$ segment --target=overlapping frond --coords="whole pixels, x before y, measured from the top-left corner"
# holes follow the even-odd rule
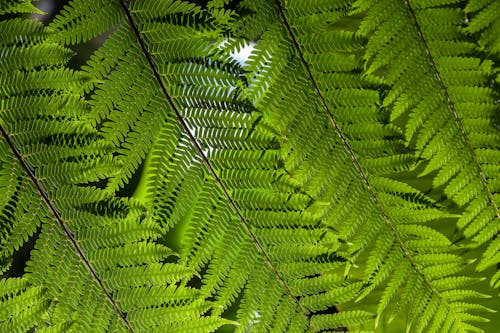
[[[278,134],[287,175],[295,185],[305,187],[307,193],[315,200],[312,206],[324,225],[335,230],[341,239],[347,242],[337,250],[354,260],[361,257],[369,285],[363,289],[360,298],[364,297],[379,285],[386,285],[378,309],[379,316],[389,307],[396,312],[407,306],[409,312],[408,325],[419,331],[441,332],[451,327],[468,331],[476,329],[468,322],[468,315],[455,312],[461,302],[468,297],[469,291],[450,291],[436,286],[460,272],[465,264],[459,255],[449,251],[452,246],[448,239],[428,225],[430,221],[441,218],[442,213],[433,207],[432,202],[414,189],[387,177],[392,172],[410,168],[414,159],[404,151],[404,137],[395,126],[387,124],[388,118],[379,91],[384,89],[383,81],[376,77],[363,75],[363,39],[354,33],[358,19],[347,16],[351,1],[287,1],[275,4],[264,1],[246,1],[245,5],[256,14],[238,30],[250,38],[258,38],[256,49],[247,65],[250,95],[258,109],[263,111],[263,121]],[[255,37],[247,27],[253,24],[266,27]]]
[[[468,34],[475,35],[479,35],[479,45],[485,53],[496,55],[500,54],[500,43],[497,37],[500,32],[500,25],[499,21],[500,17],[500,5],[497,1],[491,0],[484,1],[478,0],[469,0],[464,9],[466,14],[468,15],[467,24],[465,30]]]
[[[147,201],[157,221],[164,226],[167,240],[170,233],[178,232],[180,236],[180,263],[197,271],[201,277],[193,277],[192,283],[199,279],[201,299],[210,305],[212,315],[235,319],[239,324],[235,332],[303,332],[359,324],[370,318],[371,314],[361,311],[326,316],[313,314],[355,298],[363,283],[343,279],[344,259],[335,254],[338,242],[326,225],[321,224],[317,215],[308,211],[312,199],[288,180],[282,165],[275,136],[267,130],[256,126],[261,116],[244,97],[241,68],[219,51],[218,22],[204,25],[194,20],[193,15],[206,15],[190,6],[180,6],[185,9],[182,13],[176,9],[180,2],[164,1],[158,10],[158,2],[119,2],[124,18],[106,42],[91,58],[85,70],[99,81],[91,102],[105,140],[115,144],[126,182],[149,153],[146,176],[149,180]],[[137,156],[133,164],[121,159]]]
[[[478,269],[484,269],[499,262],[497,171],[499,166],[494,63],[481,56],[496,52],[496,1],[418,0],[72,0],[48,26],[10,14],[38,11],[25,1],[0,0],[0,33],[0,191],[0,265],[0,331],[95,332],[305,332],[364,331],[399,317],[411,332],[478,332],[492,310],[480,304],[485,295],[473,286],[484,279],[470,276],[470,249],[488,245]],[[433,177],[433,192],[442,191],[450,200],[439,204],[400,179],[419,168]],[[96,39],[105,40],[79,70],[70,70],[65,65],[74,53],[66,47]],[[13,256],[34,243],[23,277],[11,277]],[[247,44],[256,45],[249,59],[241,66],[231,55]],[[446,236],[458,217],[458,226],[468,241],[456,244]],[[374,314],[367,310],[375,299]]]
[[[369,37],[364,55],[366,72],[379,78],[390,87],[382,104],[391,110],[391,119],[401,119],[404,123],[407,144],[418,151],[418,156],[427,162],[422,175],[434,173],[433,185],[437,188],[443,186],[445,195],[465,210],[458,222],[459,227],[475,246],[489,242],[496,236],[499,227],[498,186],[498,175],[499,165],[497,155],[499,134],[494,125],[497,109],[495,94],[492,88],[492,62],[478,57],[475,44],[468,40],[461,28],[464,23],[464,12],[453,4],[457,1],[441,1],[437,3],[422,1],[358,1],[355,5],[358,11],[367,13],[358,30],[360,35]],[[498,241],[494,239],[478,267],[484,269],[498,262]]]
[[[64,66],[70,52],[49,40],[51,33],[39,23],[25,19],[16,18],[2,21],[2,28],[9,33],[1,40],[0,105],[0,186],[2,194],[0,205],[0,227],[2,231],[0,251],[2,278],[0,282],[0,332],[24,332],[34,330],[42,332],[68,332],[183,331],[182,327],[194,320],[198,326],[186,328],[185,332],[205,332],[207,326],[220,326],[224,320],[206,315],[207,305],[197,299],[199,291],[179,282],[192,276],[193,271],[185,266],[169,262],[175,253],[167,247],[153,242],[161,233],[161,228],[147,213],[144,206],[132,199],[117,198],[107,182],[120,177],[120,167],[112,158],[112,146],[91,126],[89,105],[83,97],[92,79],[88,74],[68,70]],[[31,237],[34,244],[22,278],[10,277],[11,256]],[[36,50],[44,56],[32,58],[31,50]]]

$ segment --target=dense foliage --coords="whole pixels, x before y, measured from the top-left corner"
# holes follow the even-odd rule
[[[48,23],[37,20],[38,9],[26,0],[0,0],[0,293],[0,332],[273,332],[495,332],[500,320],[494,309],[499,308],[500,264],[500,126],[499,121],[500,1],[489,0],[72,0]],[[69,68],[75,50],[97,39],[104,41],[79,68]],[[233,56],[249,44],[254,49],[247,61],[240,62]],[[19,273],[19,257],[28,251],[29,258]]]

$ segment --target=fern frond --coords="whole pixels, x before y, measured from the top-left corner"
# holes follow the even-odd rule
[[[48,301],[43,297],[44,291],[42,287],[32,287],[26,279],[22,278],[13,278],[9,279],[4,279],[0,280],[0,301],[2,305],[2,309],[0,313],[0,330],[7,332],[25,332],[32,328],[43,314],[48,306]]]
[[[495,36],[497,36],[500,31],[500,24],[498,23],[500,16],[500,8],[498,2],[494,1],[484,1],[472,0],[467,2],[465,9],[465,11],[470,18],[465,31],[470,34],[475,35],[479,34],[479,45],[486,52],[497,55],[500,53],[500,44]]]
[[[121,17],[120,13],[120,9],[116,1],[97,0],[89,0],[91,1],[70,2],[53,21],[48,27],[56,33],[52,35],[50,40],[64,44],[75,44],[85,42],[115,27],[119,22]]]
[[[181,327],[191,320],[199,321],[198,332],[225,324],[228,320],[206,315],[207,308],[198,299],[198,290],[180,283],[194,273],[190,268],[171,263],[164,262],[176,254],[166,246],[153,243],[161,234],[161,227],[145,214],[144,206],[132,199],[118,198],[106,183],[119,173],[119,167],[112,158],[112,148],[89,123],[89,106],[83,96],[89,85],[89,76],[82,72],[68,70],[64,67],[70,51],[50,41],[50,31],[25,19],[18,18],[1,22],[12,32],[13,38],[1,41],[6,49],[16,49],[16,61],[2,61],[0,81],[4,83],[0,92],[0,188],[7,196],[0,201],[0,226],[2,233],[0,252],[1,264],[0,331],[19,332],[30,330],[57,332],[132,332],[146,329],[163,331]],[[31,237],[35,243],[22,278],[10,277],[10,258]],[[182,313],[165,323],[162,316],[170,312]],[[39,50],[41,57],[30,59],[33,50]],[[0,56],[10,59],[12,52],[2,52]]]
[[[153,194],[146,201],[167,235],[177,229],[182,230],[180,263],[197,271],[201,278],[200,304],[216,316],[227,318],[227,311],[232,307],[238,307],[236,332],[268,332],[274,327],[286,331],[319,331],[309,320],[310,314],[355,298],[360,283],[337,286],[327,284],[313,293],[292,290],[289,284],[298,280],[308,280],[307,275],[318,275],[319,281],[342,277],[344,259],[335,255],[336,240],[318,219],[306,211],[311,199],[284,178],[284,170],[280,168],[273,135],[256,127],[261,117],[244,97],[241,68],[218,52],[220,39],[217,25],[198,23],[196,27],[189,23],[195,21],[192,15],[206,15],[187,5],[170,13],[167,4],[176,8],[180,2],[165,1],[159,12],[155,2],[119,2],[123,12],[123,20],[103,46],[92,57],[85,69],[97,81],[91,103],[95,112],[95,122],[105,121],[101,128],[104,139],[115,147],[122,169],[116,180],[110,180],[111,189],[117,189],[127,182],[148,153],[147,192]],[[329,327],[358,325],[367,319],[367,315],[354,318],[340,316]],[[290,246],[290,237],[275,238],[270,235],[281,232],[296,236],[294,244]]]
[[[311,207],[327,227],[334,229],[347,244],[337,250],[353,260],[362,257],[369,258],[363,263],[368,284],[361,292],[360,300],[378,287],[385,286],[379,308],[379,317],[398,294],[406,295],[395,308],[396,312],[407,306],[409,314],[408,325],[418,331],[428,328],[439,329],[442,317],[448,318],[455,326],[469,329],[467,315],[456,314],[453,303],[464,298],[467,294],[458,292],[452,297],[434,287],[439,279],[454,276],[461,271],[466,264],[460,256],[449,253],[451,243],[445,236],[422,223],[443,216],[441,211],[432,207],[432,202],[416,190],[388,178],[387,174],[412,168],[413,157],[404,153],[402,135],[395,126],[382,124],[387,120],[379,92],[383,79],[373,76],[362,76],[363,39],[350,30],[347,22],[352,19],[352,31],[358,23],[348,15],[352,1],[289,1],[273,4],[263,1],[246,1],[247,6],[257,13],[251,22],[267,29],[258,39],[256,48],[248,64],[249,95],[258,109],[263,111],[263,121],[277,133],[286,170],[293,183],[304,188],[315,200]],[[434,318],[438,309],[445,314]],[[430,310],[422,313],[427,304]],[[418,296],[418,302],[412,302]]]
[[[71,0],[48,26],[10,14],[2,16],[0,54],[0,188],[5,194],[0,200],[0,331],[83,332],[298,332],[318,332],[384,330],[394,320],[409,332],[481,332],[493,310],[487,306],[483,275],[467,276],[473,268],[484,269],[500,261],[500,242],[497,238],[498,136],[494,123],[496,110],[495,62],[482,57],[492,46],[493,18],[488,0],[466,4],[456,0],[207,0]],[[78,71],[65,65],[73,53],[65,47],[94,40],[105,40]],[[438,202],[423,194],[412,175],[419,171],[433,179],[431,196],[442,192],[451,200]],[[11,263],[17,252],[34,243],[23,277],[16,277]],[[0,0],[0,14],[37,11],[22,1]],[[233,55],[248,44],[255,49],[242,66]],[[465,241],[448,239],[457,222]],[[487,248],[480,263],[472,265],[481,246]],[[464,19],[466,12],[474,14],[468,28]],[[498,272],[490,281],[494,287],[500,280]]]
[[[427,162],[423,175],[435,172],[434,187],[444,186],[445,195],[465,210],[457,224],[464,234],[476,246],[492,241],[498,231],[498,220],[499,212],[496,185],[497,171],[499,166],[495,159],[485,158],[492,155],[498,147],[498,131],[493,125],[497,108],[494,93],[489,83],[493,74],[491,61],[477,58],[475,45],[468,40],[461,28],[464,18],[462,10],[453,6],[456,1],[448,1],[437,4],[418,1],[408,1],[404,2],[386,1],[371,4],[359,0],[356,5],[358,11],[367,13],[357,33],[371,37],[366,46],[365,59],[367,72],[383,80],[390,88],[383,102],[393,113],[392,119],[405,119],[405,134],[408,145],[416,149],[420,158]],[[496,263],[494,243],[490,250],[484,253],[483,260],[478,267],[482,269]]]
[[[11,14],[24,13],[33,14],[31,13],[41,14],[45,14],[41,11],[30,2],[28,2],[21,0],[5,0],[0,3],[0,15]]]

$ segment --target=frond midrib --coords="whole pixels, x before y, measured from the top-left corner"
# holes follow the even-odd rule
[[[278,269],[273,262],[256,236],[252,231],[248,223],[241,213],[234,200],[220,178],[206,155],[197,139],[195,138],[174,102],[166,87],[162,81],[161,76],[157,69],[155,64],[141,36],[138,28],[125,0],[119,0],[119,3],[125,15],[141,51],[143,54],[161,91],[164,98],[167,102],[174,113],[177,120],[181,126],[199,155],[207,170],[214,179],[240,223],[267,264],[270,268],[276,278],[282,286],[285,292],[293,301],[308,320],[308,326],[314,329],[313,325],[310,319],[309,313],[294,295],[290,287],[287,283],[281,276]]]
[[[435,288],[421,269],[406,247],[401,237],[382,206],[373,188],[368,179],[367,175],[347,139],[333,115],[319,87],[317,82],[312,73],[289,23],[286,17],[282,6],[280,0],[274,0],[280,17],[294,48],[296,49],[297,55],[315,92],[316,93],[336,135],[340,138],[341,143],[351,159],[355,168],[359,175],[366,190],[369,194],[386,225],[388,226],[398,245],[404,256],[412,267],[423,279],[425,283],[432,292],[451,309],[448,303]]]
[[[106,288],[103,281],[99,276],[96,270],[92,265],[75,238],[71,230],[62,217],[60,212],[52,202],[42,185],[31,168],[15,145],[2,125],[0,123],[0,133],[12,151],[15,157],[21,165],[23,169],[36,188],[40,196],[48,207],[51,213],[58,223],[59,227],[63,230],[64,234],[70,242],[77,255],[93,278],[97,283],[104,294],[105,297],[127,329],[129,331],[133,333],[135,332],[125,315],[121,310],[113,298],[111,294]]]
[[[465,130],[460,116],[457,111],[456,106],[451,97],[448,89],[443,80],[427,42],[424,36],[415,12],[409,0],[405,0],[405,4],[409,12],[409,14],[414,25],[428,59],[430,65],[435,74],[436,80],[444,93],[448,107],[459,130],[461,137],[479,175],[489,201],[495,212],[496,218],[500,218],[500,209],[494,199],[493,194],[489,187],[485,174],[480,164],[469,137]]]

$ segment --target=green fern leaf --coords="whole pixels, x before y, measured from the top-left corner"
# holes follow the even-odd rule
[[[497,218],[498,133],[496,127],[496,14],[494,1],[428,0],[159,0],[71,0],[47,26],[22,14],[41,12],[25,1],[0,0],[0,133],[0,224],[0,331],[83,332],[322,332],[347,331],[478,332],[494,327],[487,277],[494,288],[499,285],[500,275],[488,268],[500,262]],[[78,70],[67,68],[75,44],[104,41]],[[34,243],[21,278],[15,272],[16,255]],[[243,65],[234,56],[249,45],[253,50]],[[421,179],[433,179],[428,187]]]

